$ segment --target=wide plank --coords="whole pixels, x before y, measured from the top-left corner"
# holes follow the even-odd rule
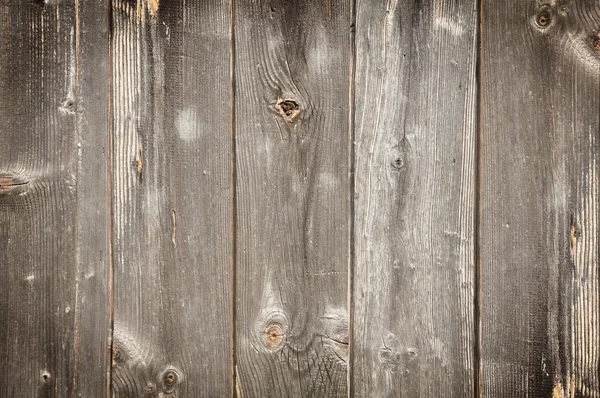
[[[114,275],[115,297],[112,385],[114,396],[127,397],[173,395],[191,397],[231,397],[233,382],[231,325],[231,186],[230,85],[229,58],[230,38],[229,5],[227,1],[213,0],[139,1],[113,0],[111,49],[113,93],[112,98],[114,163],[113,167],[114,231]]]
[[[356,13],[355,188],[354,243],[355,251],[353,303],[353,391],[357,397],[467,397],[474,393],[475,274],[474,255],[475,240],[476,139],[476,39],[478,23],[476,1],[375,1],[357,0]]]
[[[270,1],[241,1],[235,3],[235,112],[237,233],[236,280],[236,334],[237,392],[244,397],[347,397],[349,223],[350,217],[350,186],[349,171],[350,151],[349,104],[352,51],[351,40],[351,1],[296,1],[274,0]]]
[[[103,396],[107,394],[109,362],[110,292],[110,263],[108,169],[108,12],[106,3],[85,0],[67,1],[28,1],[6,0],[0,6],[0,265],[3,275],[0,287],[0,395],[4,397],[32,397]]]
[[[598,370],[600,356],[598,254],[598,155],[600,52],[600,3],[589,1],[554,1],[544,5],[537,1],[510,0],[503,2],[484,1],[482,12],[481,99],[481,210],[480,265],[482,294],[481,307],[481,394],[486,397],[600,397]]]

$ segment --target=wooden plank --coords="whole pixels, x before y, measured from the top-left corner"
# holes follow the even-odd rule
[[[246,397],[332,397],[347,395],[347,352],[348,330],[347,286],[349,251],[349,112],[350,68],[352,56],[350,1],[294,1],[277,0],[266,2],[239,1],[235,5],[235,126],[237,169],[237,320],[237,392]]]
[[[194,397],[218,397],[231,395],[232,377],[230,261],[231,249],[231,143],[229,119],[229,7],[227,1],[186,0],[169,2],[113,0],[112,60],[114,93],[112,97],[114,150],[115,312],[113,362],[113,390],[116,396],[126,397],[171,394]]]
[[[598,29],[600,21],[600,5],[596,2],[576,2],[556,1],[550,6],[537,1],[512,0],[507,2],[483,2],[481,89],[481,217],[482,332],[481,339],[482,395],[492,397],[552,396],[557,397],[600,397],[598,374],[600,342],[598,319],[598,189],[599,67],[600,63]]]
[[[0,265],[4,273],[0,287],[0,353],[0,395],[7,397],[36,396],[103,396],[108,385],[109,290],[110,272],[109,237],[109,201],[107,196],[108,134],[107,8],[105,3],[82,0],[72,2],[6,0],[0,7]]]
[[[356,13],[355,188],[355,245],[353,357],[353,389],[358,397],[398,396],[415,397],[472,397],[474,390],[474,225],[475,203],[475,81],[477,14],[475,1],[450,2],[372,1],[358,0]]]

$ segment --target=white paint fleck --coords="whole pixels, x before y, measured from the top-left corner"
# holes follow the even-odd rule
[[[455,13],[449,12],[447,9],[446,11],[443,2],[435,2],[433,9],[433,17],[434,25],[436,28],[445,30],[453,36],[459,36],[463,34],[464,30],[463,25],[459,19],[459,21],[455,21],[450,18],[450,16],[455,16]]]
[[[324,172],[319,174],[319,185],[322,187],[328,187],[333,188],[337,186],[339,182],[338,178],[334,175],[330,173]]]
[[[199,132],[196,124],[197,118],[196,112],[193,108],[189,107],[179,113],[177,117],[176,124],[177,130],[179,135],[181,139],[187,142],[191,142],[198,138]]]
[[[451,35],[455,36],[459,36],[464,33],[464,29],[460,24],[455,22],[451,20],[446,17],[439,17],[434,20],[435,26],[444,30],[448,31]]]
[[[65,72],[67,72],[68,79],[66,91],[67,91],[65,100],[61,103],[58,107],[59,112],[64,115],[75,115],[75,100],[76,78],[77,71],[76,68],[76,58],[75,33],[72,27],[70,34],[70,41],[71,43],[69,56],[70,60],[69,65],[69,70]],[[50,3],[46,2],[48,4],[54,4]]]
[[[28,275],[25,279],[29,282],[32,282],[35,278],[36,277],[32,274]]]
[[[336,51],[328,44],[332,41],[328,39],[328,35],[326,30],[322,28],[316,28],[313,36],[311,36],[312,40],[308,43],[306,55],[307,63],[313,70],[329,70],[333,67],[336,58],[331,55]]]
[[[165,29],[165,34],[167,38],[167,42],[170,44],[171,35],[170,34],[170,28],[164,21],[162,22]]]

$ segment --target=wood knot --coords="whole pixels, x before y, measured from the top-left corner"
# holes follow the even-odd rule
[[[399,339],[392,333],[388,333],[382,346],[379,351],[379,360],[383,367],[393,372],[395,371],[404,369],[412,363],[414,364],[418,354],[416,348],[403,346]]]
[[[546,29],[547,28],[551,25],[552,21],[552,16],[550,7],[546,6],[543,6],[538,13],[535,18],[535,24],[538,28],[542,29]]]
[[[566,6],[561,6],[559,10],[559,12],[562,16],[566,16],[568,12],[568,7]]]
[[[278,346],[282,343],[284,335],[282,331],[281,325],[276,323],[268,325],[265,331],[266,335],[264,343],[266,347],[270,348],[274,348]]]
[[[69,98],[64,101],[63,102],[58,108],[61,113],[65,115],[71,115],[75,114],[75,108],[76,108],[74,99]]]
[[[8,176],[0,176],[0,195],[7,194],[11,192],[16,188],[23,186],[29,183],[29,181],[24,181]]]
[[[7,191],[9,191],[13,186],[13,179],[9,177],[0,177],[0,192]]]
[[[290,99],[280,99],[275,106],[276,109],[284,120],[288,123],[292,122],[296,119],[300,112],[300,107],[297,101]]]
[[[391,164],[392,168],[399,170],[404,166],[404,162],[402,158],[403,157],[398,157],[394,159]]]
[[[418,354],[417,353],[415,349],[410,348],[407,350],[407,354],[409,358],[416,358]]]
[[[261,310],[260,316],[256,319],[252,334],[254,341],[254,345],[257,350],[267,353],[278,351],[284,347],[290,334],[289,329],[289,322],[286,315],[281,308],[275,307],[268,307]]]
[[[168,369],[163,373],[162,377],[163,387],[163,391],[167,393],[173,392],[175,386],[178,382],[180,378],[178,373],[174,370],[172,369]]]
[[[113,345],[112,354],[112,358],[113,366],[115,366],[119,363],[123,362],[123,358],[121,352],[118,347],[114,346]]]
[[[403,138],[399,143],[390,148],[388,153],[386,154],[386,158],[388,162],[392,172],[398,172],[403,171],[407,168],[410,157],[410,152],[411,150],[410,145],[407,139]]]
[[[600,34],[596,34],[591,37],[591,43],[592,47],[596,52],[596,53],[600,55]]]

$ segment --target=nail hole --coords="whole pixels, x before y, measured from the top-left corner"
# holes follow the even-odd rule
[[[47,383],[50,379],[50,373],[47,371],[43,371],[41,375],[41,377],[44,383]]]

